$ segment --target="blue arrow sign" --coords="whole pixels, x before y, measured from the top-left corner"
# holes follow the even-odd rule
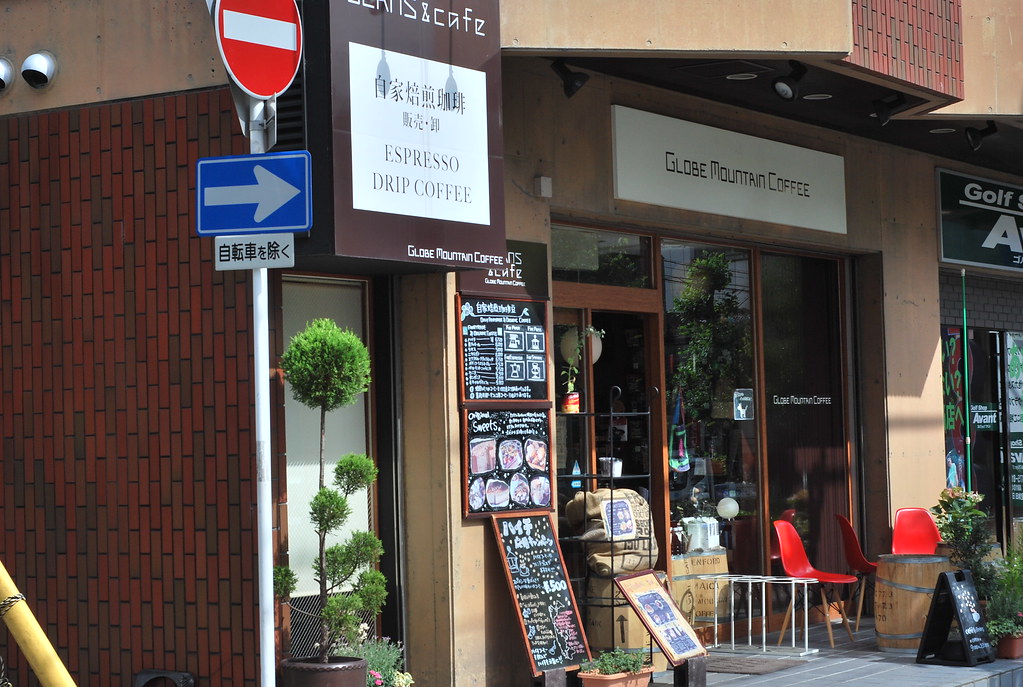
[[[293,233],[309,231],[312,223],[311,182],[311,157],[308,151],[287,152],[199,159],[197,166],[197,234],[202,235],[262,234],[288,232]]]

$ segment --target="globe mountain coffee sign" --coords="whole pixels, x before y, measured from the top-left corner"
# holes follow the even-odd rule
[[[941,258],[947,262],[1018,271],[1023,270],[1023,188],[993,181],[959,174],[945,170],[937,170],[940,199]]]

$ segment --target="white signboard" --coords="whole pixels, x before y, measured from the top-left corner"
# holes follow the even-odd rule
[[[612,106],[615,197],[619,199],[846,234],[844,161],[842,157],[619,106]]]
[[[216,271],[268,268],[289,268],[295,265],[294,234],[284,233],[265,234],[221,236],[214,236],[215,266]]]
[[[490,225],[490,202],[486,97],[486,73],[478,71],[350,42],[350,75],[353,205],[356,209],[484,225]]]

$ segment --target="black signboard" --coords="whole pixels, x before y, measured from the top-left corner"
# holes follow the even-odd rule
[[[550,514],[536,515],[502,514],[491,517],[506,575],[518,613],[520,626],[534,676],[539,677],[544,671],[562,668],[575,669],[590,656],[578,609],[568,578]]]
[[[464,499],[467,515],[481,515],[505,511],[551,510],[552,472],[549,448],[550,424],[550,409],[480,410],[464,410],[463,423],[465,440]]]
[[[528,401],[547,400],[547,349],[546,304],[540,301],[495,299],[464,296],[460,299],[459,324],[463,401]]]
[[[937,581],[917,655],[917,663],[974,666],[981,663],[994,661],[996,652],[989,640],[986,627],[983,622],[971,572],[967,570],[940,573]],[[957,627],[953,629],[952,620],[956,621]]]

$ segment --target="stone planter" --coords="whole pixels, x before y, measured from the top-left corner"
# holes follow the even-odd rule
[[[321,663],[315,658],[287,659],[280,664],[281,683],[283,687],[366,687],[367,663],[363,658],[345,657],[330,657],[326,663]]]

